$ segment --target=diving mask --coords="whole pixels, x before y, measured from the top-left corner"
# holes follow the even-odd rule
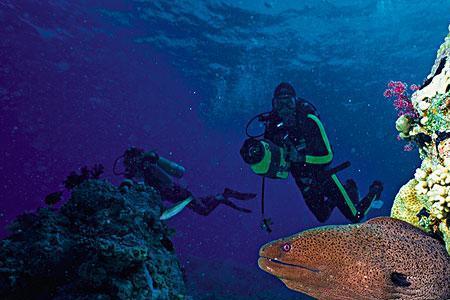
[[[296,105],[295,97],[287,96],[283,97],[279,97],[273,98],[272,102],[273,110],[283,121],[287,126],[292,125],[295,113],[295,109]]]

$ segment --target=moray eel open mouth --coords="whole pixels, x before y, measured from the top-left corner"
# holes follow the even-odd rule
[[[284,262],[276,258],[273,258],[262,256],[258,259],[258,264],[261,269],[278,277],[283,277],[283,270],[289,270],[287,269],[297,268],[315,273],[319,273],[321,271],[320,270],[308,267],[303,265],[297,264],[293,264]]]

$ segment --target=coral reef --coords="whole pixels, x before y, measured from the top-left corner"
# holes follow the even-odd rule
[[[115,186],[104,180],[86,178],[73,187],[70,199],[58,210],[50,208],[41,208],[35,213],[25,214],[17,218],[10,227],[11,235],[0,242],[0,299],[7,299],[149,299],[185,299],[185,286],[181,270],[170,238],[171,230],[159,220],[162,210],[159,194],[153,189],[143,184],[134,185],[125,189]]]
[[[398,81],[390,81],[388,85],[388,89],[382,94],[387,98],[393,98],[393,104],[395,108],[398,112],[398,116],[401,117],[403,116],[402,121],[406,117],[413,118],[413,119],[418,117],[417,111],[415,110],[412,102],[408,93],[407,85],[405,83]],[[410,89],[413,91],[417,90],[419,88],[415,85],[411,85]]]
[[[402,187],[396,196],[391,212],[391,216],[405,221],[418,227],[420,227],[419,221],[419,217],[416,216],[421,211],[425,204],[419,201],[418,200],[415,188],[418,182],[414,179],[412,179]]]
[[[76,171],[71,172],[64,182],[64,186],[68,189],[72,189],[76,187],[86,180],[91,179],[98,179],[104,171],[104,166],[100,164],[96,164],[90,169],[86,166],[82,167],[79,175]]]
[[[422,162],[421,167],[416,170],[415,178],[402,187],[396,198],[390,216],[401,219],[420,227],[427,231],[440,235],[444,240],[450,254],[450,232],[449,228],[450,222],[450,33],[438,51],[436,60],[429,75],[422,86],[414,91],[411,97],[410,102],[414,108],[414,113],[400,114],[395,125],[401,138],[417,145]],[[393,91],[385,92],[385,96],[392,96]],[[402,89],[393,83],[392,89]]]

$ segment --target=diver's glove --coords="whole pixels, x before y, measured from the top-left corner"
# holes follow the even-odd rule
[[[369,193],[373,194],[374,195],[374,199],[372,202],[370,207],[374,209],[380,209],[383,207],[384,203],[381,199],[381,194],[383,190],[383,183],[380,181],[375,180],[371,185],[369,188]]]
[[[379,200],[373,200],[370,207],[372,209],[381,209],[383,206],[384,205],[384,201],[377,199]]]
[[[304,144],[300,144],[296,146],[292,145],[288,147],[287,151],[287,155],[286,160],[292,163],[302,163],[306,161],[305,146]]]

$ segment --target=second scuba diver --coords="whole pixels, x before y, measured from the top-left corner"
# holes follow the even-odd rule
[[[132,147],[126,150],[122,156],[125,169],[123,175],[132,182],[132,180],[142,180],[148,185],[153,187],[160,193],[162,200],[168,201],[176,204],[164,212],[160,219],[168,219],[180,212],[186,206],[198,214],[205,216],[209,215],[211,212],[221,204],[225,205],[241,212],[250,213],[249,209],[239,207],[229,199],[248,200],[255,198],[257,194],[249,193],[241,193],[225,187],[223,192],[218,194],[204,197],[196,197],[187,189],[173,181],[172,177],[180,178],[184,175],[185,169],[181,166],[163,157],[161,157],[154,151],[145,152],[144,150]]]
[[[364,198],[360,199],[355,181],[350,179],[343,185],[336,175],[337,172],[349,166],[349,161],[331,169],[330,167],[333,157],[332,149],[323,125],[315,108],[311,103],[296,96],[294,88],[289,83],[281,83],[275,89],[272,101],[272,111],[260,114],[251,120],[247,126],[247,130],[251,122],[257,118],[266,125],[264,135],[251,136],[245,142],[241,149],[241,155],[246,163],[250,164],[253,171],[257,174],[263,176],[263,187],[265,177],[280,179],[285,179],[291,173],[304,198],[307,205],[319,222],[325,222],[330,216],[336,206],[347,219],[354,223],[360,222],[368,212],[373,201],[380,198],[383,187],[381,181],[375,181],[370,185],[368,194]],[[264,219],[265,226],[268,219]]]

